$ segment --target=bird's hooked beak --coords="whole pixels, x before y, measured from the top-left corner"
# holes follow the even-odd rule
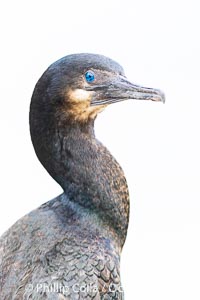
[[[105,105],[122,101],[130,99],[137,100],[150,100],[154,101],[165,102],[165,98],[164,94],[160,90],[152,88],[143,87],[138,85],[136,85],[128,81],[125,77],[121,76],[118,76],[118,77],[111,81],[104,84],[96,85],[91,86],[86,88],[86,89],[94,92],[91,101],[91,106]]]

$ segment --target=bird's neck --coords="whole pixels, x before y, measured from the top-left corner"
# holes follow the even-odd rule
[[[49,140],[51,147],[51,153],[48,154],[50,158],[45,167],[53,177],[62,187],[69,200],[78,204],[82,207],[97,215],[104,224],[114,232],[118,239],[121,247],[123,245],[126,237],[129,213],[129,198],[127,186],[123,171],[119,165],[107,149],[95,138],[93,122],[85,124],[68,124],[57,127],[53,139]]]

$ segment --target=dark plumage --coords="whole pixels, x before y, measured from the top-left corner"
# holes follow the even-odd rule
[[[32,140],[36,153],[40,161],[52,177],[62,186],[64,193],[23,217],[8,230],[0,239],[0,299],[6,300],[19,299],[123,299],[123,295],[120,281],[120,254],[126,237],[129,214],[129,195],[126,180],[122,169],[106,148],[95,138],[94,129],[94,121],[97,114],[105,108],[108,104],[128,99],[144,99],[158,101],[164,101],[164,95],[158,90],[139,87],[128,82],[120,65],[110,59],[100,55],[86,54],[77,54],[64,57],[50,66],[42,76],[37,83],[32,97],[30,111],[30,128]],[[84,76],[89,69],[88,77]]]

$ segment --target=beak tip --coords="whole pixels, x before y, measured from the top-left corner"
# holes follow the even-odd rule
[[[161,100],[164,105],[166,101],[166,99],[165,94],[162,92],[161,93]]]
[[[165,104],[166,98],[165,99],[165,94],[160,90],[154,90],[155,94],[151,97],[150,96],[150,100],[157,102],[163,102],[161,103]]]

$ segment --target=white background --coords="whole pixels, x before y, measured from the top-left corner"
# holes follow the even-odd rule
[[[120,1],[115,0],[97,1],[52,1],[5,1],[0,4],[0,81],[0,136],[1,140],[0,167],[1,184],[0,195],[0,232],[2,233],[19,218],[44,202],[61,193],[61,189],[50,177],[37,160],[30,141],[28,119],[29,105],[31,96],[35,83],[49,64],[61,57],[71,53],[80,52],[100,53],[115,59],[124,67],[127,77],[133,82],[162,89],[166,95],[166,104],[130,101],[112,105],[98,117],[96,124],[96,135],[111,151],[123,167],[128,181],[131,197],[131,212],[128,236],[122,257],[122,280],[127,300],[173,300],[200,300],[200,147],[199,139],[200,123],[200,32],[199,1],[160,1],[156,0]]]

